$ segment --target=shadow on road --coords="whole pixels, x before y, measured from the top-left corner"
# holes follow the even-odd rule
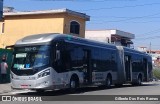
[[[112,87],[108,89],[103,87],[86,87],[77,89],[74,93],[71,93],[70,90],[66,89],[67,90],[61,90],[51,91],[39,92],[33,91],[35,92],[20,93],[17,95],[27,95],[34,96],[32,95],[41,96],[58,96],[72,94],[82,94],[82,93],[95,91],[108,90],[116,89],[119,88],[117,89],[121,88],[136,87],[151,86],[156,86],[160,84],[154,83],[152,84],[144,84],[140,86],[132,86],[131,84],[127,84],[120,86],[112,86]]]

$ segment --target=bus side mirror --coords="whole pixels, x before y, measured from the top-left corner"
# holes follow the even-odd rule
[[[56,61],[60,60],[60,50],[56,50],[56,57],[55,61]]]

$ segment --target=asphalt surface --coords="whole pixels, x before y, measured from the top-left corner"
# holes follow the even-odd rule
[[[74,93],[72,93],[68,90],[49,91],[44,92],[42,93],[38,93],[34,91],[26,90],[12,91],[7,93],[3,93],[3,95],[21,96],[30,97],[35,96],[44,98],[42,97],[44,97],[47,99],[55,99],[51,97],[57,97],[55,98],[59,100],[57,101],[51,101],[33,102],[26,102],[28,101],[23,102],[19,102],[15,101],[11,102],[2,102],[2,104],[41,104],[83,104],[81,103],[86,104],[160,104],[160,99],[159,100],[160,90],[160,82],[152,82],[148,83],[145,83],[141,86],[124,85],[121,87],[111,86],[113,87],[109,89],[94,87],[81,88],[79,89]],[[109,95],[114,95],[114,96],[123,98],[126,97],[134,97],[132,96],[141,97],[145,96],[155,95],[154,97],[158,96],[157,97],[157,98],[159,101],[149,101],[147,100],[137,101],[131,100],[133,101],[124,100],[126,101],[121,101],[121,99],[117,101],[97,101],[100,100],[100,97],[106,97]],[[89,101],[84,100],[82,101],[75,101],[75,96],[77,97],[89,99]],[[65,102],[65,98],[69,95],[71,95],[70,98],[71,96],[74,100],[66,101]],[[113,96],[109,96],[109,97],[113,97]],[[93,99],[90,98],[94,97],[93,98]],[[77,99],[79,100],[79,98]],[[1,101],[0,103],[1,104]]]

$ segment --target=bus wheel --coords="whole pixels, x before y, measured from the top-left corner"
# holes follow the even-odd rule
[[[122,84],[115,84],[116,87],[122,87],[124,85]]]
[[[106,87],[109,88],[111,87],[112,80],[111,76],[107,76],[106,81]]]
[[[38,93],[42,93],[46,91],[42,89],[41,89],[37,89],[36,92]]]
[[[135,86],[141,86],[142,84],[142,77],[143,76],[139,75],[137,80],[135,81],[137,82],[132,82],[132,85]]]
[[[76,78],[74,77],[72,77],[70,81],[70,88],[69,88],[71,92],[75,92],[78,86],[78,82]]]

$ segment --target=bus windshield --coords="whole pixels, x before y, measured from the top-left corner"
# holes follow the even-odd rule
[[[12,70],[15,70],[13,71],[18,70],[16,71],[21,70],[37,69],[39,69],[41,67],[43,67],[47,65],[49,65],[49,59],[50,55],[49,50],[50,47],[46,45],[47,46],[31,46],[19,47],[15,47],[14,50],[14,58],[12,66]]]

